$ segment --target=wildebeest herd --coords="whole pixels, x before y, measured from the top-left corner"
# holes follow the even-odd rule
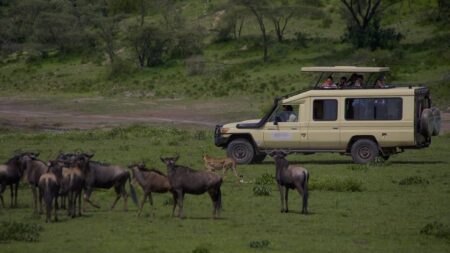
[[[183,203],[185,194],[202,194],[207,192],[211,198],[213,205],[213,218],[219,218],[222,205],[222,199],[221,186],[224,179],[213,170],[223,170],[223,177],[228,169],[232,169],[237,178],[241,179],[236,170],[236,162],[229,158],[218,159],[203,155],[206,171],[192,169],[186,166],[176,164],[179,156],[159,158],[167,166],[167,175],[156,169],[149,169],[142,163],[129,165],[127,169],[120,166],[102,163],[91,160],[94,154],[78,152],[74,153],[61,153],[53,160],[46,162],[38,159],[39,153],[31,152],[22,152],[15,155],[5,163],[0,166],[0,197],[1,205],[5,207],[3,194],[8,185],[11,191],[10,208],[17,208],[18,184],[22,181],[30,185],[32,192],[34,213],[43,214],[43,201],[45,206],[46,222],[51,222],[51,213],[54,212],[54,221],[59,220],[57,215],[59,207],[67,209],[67,214],[71,217],[81,216],[87,203],[99,209],[99,206],[89,199],[93,191],[99,188],[107,189],[114,188],[116,197],[110,207],[111,211],[122,197],[124,204],[124,210],[127,211],[127,204],[128,194],[126,190],[126,183],[129,182],[130,193],[134,203],[139,205],[138,216],[142,214],[144,204],[149,199],[152,209],[152,216],[154,216],[152,193],[163,193],[170,192],[173,197],[172,216],[183,218]],[[288,189],[296,189],[303,198],[302,213],[307,215],[309,172],[304,168],[290,165],[286,158],[287,153],[278,150],[268,153],[275,159],[276,177],[281,199],[281,212],[288,212]],[[133,185],[137,183],[142,188],[143,196],[140,204],[137,199],[136,192]],[[175,210],[178,205],[178,212],[175,216]],[[81,201],[83,195],[83,209]]]

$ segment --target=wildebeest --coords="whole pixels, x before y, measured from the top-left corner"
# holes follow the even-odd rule
[[[11,198],[10,207],[17,207],[17,200],[18,188],[20,180],[24,172],[25,168],[23,158],[24,154],[16,154],[4,164],[0,165],[0,200],[3,207],[5,207],[4,200],[2,195],[8,185],[10,186]]]
[[[215,158],[211,157],[206,154],[203,155],[204,164],[207,170],[212,171],[212,172],[216,170],[222,170],[222,172],[225,179],[226,173],[229,169],[232,169],[235,176],[239,179],[240,179],[240,177],[237,172],[236,169],[236,162],[231,158],[225,157],[227,158]]]
[[[147,198],[148,196],[152,209],[152,216],[154,216],[153,205],[152,192],[160,193],[164,193],[170,191],[171,187],[168,177],[164,174],[158,170],[154,169],[147,169],[144,164],[135,164],[128,166],[132,172],[132,177],[141,187],[144,193],[144,195],[140,206],[138,215],[140,216]]]
[[[78,206],[78,215],[81,216],[81,196],[84,183],[84,176],[81,168],[87,158],[76,159],[78,155],[69,153],[67,154],[60,154],[58,157],[59,161],[64,162],[64,167],[62,171],[62,177],[60,191],[60,195],[64,197],[61,198],[61,202],[65,202],[64,196],[68,196],[67,197],[68,201],[68,215],[72,217],[72,218],[76,216],[76,210]],[[77,206],[77,199],[79,204]]]
[[[36,214],[38,211],[38,195],[37,197],[39,180],[42,175],[48,171],[48,167],[47,167],[46,163],[38,159],[39,153],[34,153],[30,152],[23,155],[24,160],[26,168],[25,166],[24,180],[30,184],[32,190],[33,198],[34,210]],[[42,203],[39,199],[39,213],[42,213]]]
[[[130,181],[130,174],[127,170],[119,166],[113,165],[92,161],[89,160],[93,157],[93,154],[80,153],[76,158],[83,173],[84,179],[84,201],[99,209],[99,206],[94,203],[90,200],[90,196],[94,189],[95,188],[102,188],[107,189],[114,187],[116,193],[116,197],[110,209],[112,210],[121,197],[124,199],[124,210],[127,210],[127,199],[128,195],[125,189],[125,185],[127,181]],[[134,203],[137,204],[136,192],[130,182],[130,192]]]
[[[168,172],[168,176],[170,184],[174,193],[174,204],[172,212],[173,217],[177,204],[179,208],[178,217],[183,218],[183,201],[185,193],[198,195],[208,192],[213,202],[213,218],[217,218],[220,214],[220,210],[222,206],[221,199],[221,192],[220,188],[222,183],[222,178],[218,175],[212,172],[202,171],[197,171],[187,167],[178,165],[175,164],[179,157],[178,155],[175,157],[170,157],[164,158],[160,157],[161,161],[166,164]]]
[[[288,189],[296,189],[302,197],[303,201],[302,214],[307,214],[308,212],[307,208],[308,202],[308,187],[309,173],[305,168],[297,166],[289,165],[289,162],[284,158],[288,155],[285,152],[276,150],[269,153],[269,155],[273,157],[275,161],[276,173],[276,179],[280,193],[281,201],[281,212],[288,212]]]
[[[62,163],[55,161],[49,161],[48,167],[48,171],[46,173],[42,174],[38,182],[39,192],[39,197],[40,201],[44,200],[45,205],[46,217],[46,223],[51,221],[52,206],[54,202],[54,220],[56,221],[58,220],[57,216],[58,204],[57,198],[59,193],[61,178],[62,180]]]

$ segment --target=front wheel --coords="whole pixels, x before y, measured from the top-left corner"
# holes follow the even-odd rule
[[[240,138],[238,139],[233,140],[228,144],[227,151],[227,156],[233,159],[239,164],[248,164],[252,162],[255,156],[255,151],[253,145],[246,139]]]
[[[375,142],[369,139],[362,139],[358,140],[352,145],[351,150],[351,154],[354,162],[360,164],[364,164],[369,163],[375,160],[379,153],[378,146]]]

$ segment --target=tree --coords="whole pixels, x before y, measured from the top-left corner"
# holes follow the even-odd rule
[[[385,30],[381,28],[380,23],[383,12],[394,5],[401,2],[401,0],[340,0],[346,10],[348,11],[350,20],[347,26],[347,33],[345,37],[353,43],[357,48],[369,46],[372,35],[385,38],[383,39],[394,40],[401,38],[400,34],[392,33],[393,30]],[[373,49],[379,46],[377,46],[372,44],[371,48]],[[390,34],[391,36],[386,36]]]
[[[299,0],[294,3],[289,3],[289,1],[281,0],[271,0],[270,10],[268,15],[272,22],[274,26],[276,35],[278,42],[283,42],[286,29],[288,24],[291,19],[295,18],[299,18],[314,17],[322,14],[322,12],[316,5],[318,4],[315,2],[311,3],[307,1],[303,0]]]
[[[115,62],[116,56],[116,45],[117,35],[119,31],[119,24],[122,18],[121,14],[109,17],[102,17],[95,20],[95,26],[99,37],[105,44],[105,49],[111,63]]]
[[[266,28],[266,20],[268,8],[268,1],[266,0],[231,0],[235,3],[246,7],[253,14],[256,19],[261,33],[263,44],[263,60],[266,62],[268,59],[268,53],[269,39]]]
[[[131,47],[132,47],[138,61],[140,67],[149,67],[156,66],[163,63],[163,58],[167,51],[167,47],[168,41],[167,34],[158,28],[150,25],[146,25],[142,26],[134,26],[130,28],[127,38]]]

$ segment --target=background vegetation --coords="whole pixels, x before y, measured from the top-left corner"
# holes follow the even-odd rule
[[[118,95],[130,92],[137,96],[178,97],[226,97],[238,94],[250,94],[261,99],[302,89],[315,81],[311,76],[299,73],[300,66],[327,65],[351,65],[390,66],[392,71],[388,81],[399,84],[422,84],[431,87],[436,101],[443,109],[447,109],[449,96],[450,29],[448,1],[434,0],[401,1],[391,0],[366,1],[332,0],[288,0],[266,1],[238,0],[106,0],[102,1],[68,0],[1,0],[0,5],[0,94],[23,92]],[[360,3],[363,11],[359,12],[356,3]]]

